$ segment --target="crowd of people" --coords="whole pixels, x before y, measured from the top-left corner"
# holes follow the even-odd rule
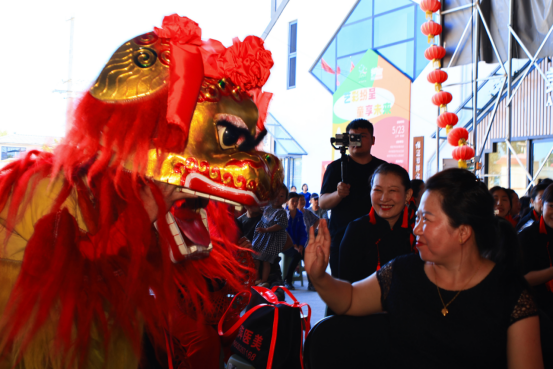
[[[371,148],[375,143],[372,123],[359,118],[351,122],[346,132],[360,135],[362,145],[350,147],[347,161],[336,160],[330,164],[325,172],[320,195],[308,192],[307,184],[302,185],[302,192],[284,187],[276,200],[263,211],[256,209],[257,223],[249,232],[260,261],[258,284],[270,286],[282,284],[293,290],[293,276],[298,264],[304,258],[310,290],[316,290],[328,306],[327,314],[366,315],[386,311],[390,317],[394,350],[403,350],[392,355],[392,367],[401,367],[444,363],[455,357],[452,367],[480,367],[539,368],[543,366],[540,327],[553,326],[553,260],[549,248],[553,240],[553,180],[543,178],[528,194],[520,198],[514,190],[497,186],[490,189],[470,172],[462,169],[443,170],[426,181],[410,179],[406,169],[371,156]],[[280,251],[284,254],[284,277],[278,266]],[[250,210],[240,220],[253,219]],[[342,178],[342,165],[346,165],[347,178]],[[330,264],[331,275],[325,273]]]

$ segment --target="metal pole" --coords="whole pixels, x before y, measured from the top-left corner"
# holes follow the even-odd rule
[[[507,59],[508,67],[508,101],[510,102],[511,98],[512,90],[512,60],[513,42],[513,38],[511,33],[511,29],[513,25],[513,0],[509,0],[509,25],[508,48],[508,61]],[[511,138],[512,120],[512,108],[510,103],[507,106],[507,115],[508,125],[506,141],[510,142]],[[506,149],[507,153],[507,174],[508,178],[507,187],[511,189],[511,151]]]
[[[478,103],[478,63],[479,59],[480,39],[479,31],[480,29],[480,13],[479,15],[474,17],[474,30],[473,34],[474,40],[473,79],[473,105],[472,109],[473,121],[473,147],[476,154],[477,151],[477,133]],[[476,167],[477,169],[476,158],[475,159],[474,173],[476,174]]]

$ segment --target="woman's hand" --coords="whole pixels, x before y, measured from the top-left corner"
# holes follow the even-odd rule
[[[329,260],[330,248],[331,240],[325,219],[321,219],[318,234],[315,238],[313,226],[309,230],[309,241],[304,253],[304,259],[305,269],[307,273],[312,280],[317,280],[321,278],[325,275]]]

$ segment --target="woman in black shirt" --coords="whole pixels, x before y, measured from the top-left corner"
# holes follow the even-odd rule
[[[543,368],[540,338],[539,320],[536,307],[521,273],[511,266],[512,257],[506,257],[506,252],[514,250],[517,242],[515,230],[501,221],[494,216],[494,202],[486,187],[470,172],[460,169],[448,169],[429,178],[418,212],[418,219],[414,232],[419,255],[413,254],[398,257],[364,280],[353,284],[332,278],[326,271],[331,238],[323,225],[317,237],[311,236],[305,259],[306,270],[322,299],[337,313],[358,316],[386,311],[390,320],[391,354],[389,360],[391,368],[526,368]]]
[[[553,320],[553,185],[549,185],[543,193],[542,198],[543,204],[541,217],[531,225],[520,232],[519,237],[523,248],[523,252],[525,269],[525,277],[531,286],[533,286],[538,306]]]
[[[386,163],[379,166],[375,171],[371,179],[371,198],[372,206],[369,214],[352,221],[348,226],[340,247],[340,278],[352,282],[359,281],[369,276],[396,257],[413,251],[415,238],[412,233],[408,218],[409,212],[406,204],[412,196],[408,172],[399,165]]]

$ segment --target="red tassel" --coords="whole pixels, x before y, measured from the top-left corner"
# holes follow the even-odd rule
[[[27,245],[21,271],[3,316],[6,325],[1,328],[0,335],[9,345],[25,332],[22,352],[35,334],[51,316],[51,309],[57,306],[61,307],[53,350],[66,359],[68,366],[83,366],[89,350],[91,326],[95,323],[102,336],[109,338],[114,331],[122,330],[133,343],[137,354],[140,350],[142,320],[146,325],[156,346],[164,342],[164,331],[171,332],[170,317],[177,310],[203,321],[208,317],[215,317],[221,309],[221,301],[212,298],[209,288],[224,280],[229,295],[247,288],[253,283],[253,268],[241,260],[245,251],[236,246],[238,234],[232,214],[224,203],[209,203],[207,210],[213,247],[210,257],[200,261],[188,261],[175,265],[170,261],[168,242],[174,241],[163,216],[158,222],[160,236],[154,234],[149,219],[137,192],[141,185],[139,179],[133,180],[131,174],[107,168],[95,175],[89,186],[95,201],[79,201],[86,223],[98,223],[94,233],[81,231],[74,217],[61,205],[75,186],[79,192],[83,191],[81,180],[68,181],[56,199],[53,212],[42,217],[35,225],[35,230]],[[52,155],[32,152],[25,158],[10,164],[7,171],[0,171],[0,207],[10,206],[7,219],[14,219],[25,211],[26,199],[40,194],[34,192],[38,181],[52,176]],[[86,175],[86,168],[76,167],[69,172]],[[19,187],[30,190],[19,194]],[[109,316],[106,316],[105,306],[109,306]],[[12,192],[11,202],[5,195]],[[151,290],[155,295],[155,300],[150,294]],[[110,343],[106,340],[106,351]]]

